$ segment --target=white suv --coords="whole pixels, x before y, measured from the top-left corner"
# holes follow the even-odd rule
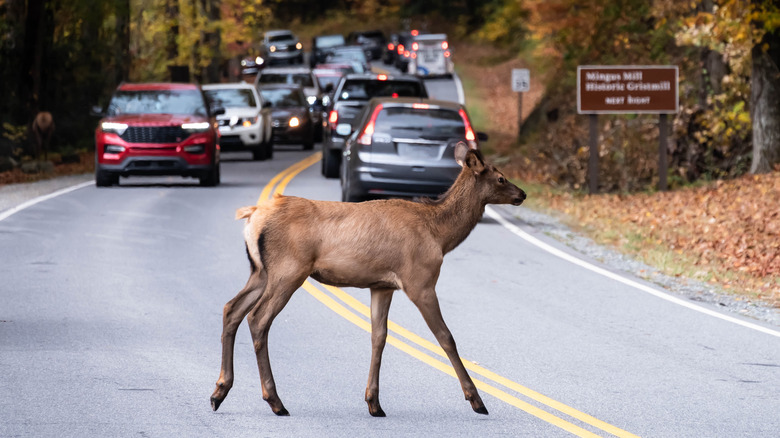
[[[217,117],[220,135],[220,147],[222,151],[251,151],[255,160],[263,160],[273,158],[273,143],[270,105],[264,102],[254,86],[243,82],[241,83],[211,84],[202,86],[203,90],[211,104],[225,108],[225,113]]]

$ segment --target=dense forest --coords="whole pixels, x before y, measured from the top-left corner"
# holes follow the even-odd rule
[[[587,149],[582,117],[577,118],[573,98],[577,65],[678,65],[680,69],[680,112],[674,117],[670,145],[670,175],[684,181],[735,176],[749,172],[768,172],[780,166],[780,14],[776,1],[766,0],[434,0],[415,1],[407,0],[163,0],[0,0],[0,118],[1,122],[0,154],[24,155],[30,122],[40,110],[54,113],[57,129],[56,148],[91,149],[95,118],[89,115],[91,106],[103,104],[120,81],[168,80],[171,69],[185,67],[192,80],[206,83],[230,79],[230,62],[250,50],[263,30],[273,27],[325,29],[330,21],[343,30],[368,23],[387,31],[398,29],[404,20],[412,20],[462,41],[499,47],[503,58],[521,59],[544,84],[544,96],[527,122],[526,130],[516,147],[527,151],[537,169],[552,168],[548,173],[561,185],[580,178]],[[617,116],[605,119],[603,145],[604,165],[625,169],[615,174],[630,175],[633,182],[605,180],[606,190],[633,190],[654,179],[651,155],[643,160],[634,160],[632,149],[657,144],[658,128],[645,117]]]

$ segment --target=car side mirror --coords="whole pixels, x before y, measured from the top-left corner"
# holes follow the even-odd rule
[[[272,102],[268,101],[267,101],[263,103],[262,108],[271,108],[272,106]]]
[[[90,114],[92,116],[99,117],[103,117],[105,114],[102,107],[98,105],[96,105],[91,107]]]
[[[352,132],[352,126],[346,123],[342,123],[337,125],[336,129],[336,133],[339,135],[343,136],[347,136],[351,134]]]
[[[224,107],[220,106],[212,106],[211,109],[212,114],[216,116],[219,115],[225,114],[226,110]]]
[[[332,83],[328,83],[324,88],[324,92],[329,94],[333,92],[334,90],[334,86]]]
[[[480,141],[488,141],[488,134],[483,132],[477,132],[477,139]]]

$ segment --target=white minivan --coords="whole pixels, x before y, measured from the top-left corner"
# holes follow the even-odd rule
[[[452,76],[454,69],[451,54],[446,34],[422,34],[415,37],[412,46],[411,60],[409,64],[409,73],[422,77],[435,76]]]

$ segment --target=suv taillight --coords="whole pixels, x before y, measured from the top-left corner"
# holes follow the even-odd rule
[[[338,121],[338,112],[335,110],[331,110],[329,114],[328,121],[331,127],[331,129],[335,130],[336,128],[336,124]]]
[[[361,145],[371,145],[373,135],[375,127],[375,122],[377,118],[383,107],[380,103],[375,109],[368,123],[361,134],[357,137],[357,143]]]
[[[464,109],[460,109],[459,114],[461,117],[465,127],[465,137],[469,145],[470,149],[477,149],[476,136],[473,130],[467,115]]]

